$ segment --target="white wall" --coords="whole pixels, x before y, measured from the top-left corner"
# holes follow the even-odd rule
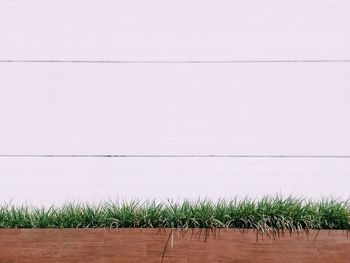
[[[259,197],[265,194],[291,194],[314,198],[331,195],[344,198],[350,198],[350,158],[228,158],[190,157],[76,158],[11,157],[6,155],[79,155],[102,154],[141,155],[277,155],[350,156],[350,62],[350,16],[350,2],[344,1],[193,1],[37,1],[1,1],[0,6],[0,154],[0,200],[4,202],[22,203],[28,201],[37,204],[60,203],[68,199],[96,201],[108,198],[179,198],[251,196]],[[181,63],[185,61],[232,61],[236,63]],[[133,63],[89,63],[95,61],[128,61]],[[33,63],[32,61],[57,61]],[[249,60],[256,63],[240,63]]]

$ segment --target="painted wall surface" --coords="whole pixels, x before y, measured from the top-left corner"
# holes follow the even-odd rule
[[[44,204],[61,203],[67,200],[99,201],[108,198],[176,199],[206,197],[213,199],[250,196],[259,197],[268,194],[296,195],[312,198],[327,196],[350,198],[350,158],[342,158],[350,155],[350,2],[325,0],[310,1],[200,1],[102,1],[23,1],[3,0],[0,5],[0,198],[3,202]],[[88,155],[84,157],[28,157],[28,155]],[[133,155],[122,158],[95,158],[90,155],[111,155]]]

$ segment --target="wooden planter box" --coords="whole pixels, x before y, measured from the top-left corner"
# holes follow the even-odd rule
[[[350,262],[350,235],[345,231],[311,231],[307,234],[303,232],[281,235],[276,237],[263,235],[259,232],[252,230],[241,231],[236,229],[211,231],[207,230],[190,229],[186,232],[178,230],[163,229],[33,229],[0,229],[0,263],[115,263],[120,262],[127,263],[159,263],[164,262],[188,263],[215,262],[283,262],[287,263],[294,262],[324,262],[331,263]]]

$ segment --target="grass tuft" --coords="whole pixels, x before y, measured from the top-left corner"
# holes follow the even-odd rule
[[[226,228],[257,229],[264,232],[275,231],[294,231],[314,229],[335,229],[350,230],[350,208],[349,201],[343,201],[326,199],[316,202],[291,197],[287,198],[276,197],[272,198],[266,197],[259,200],[246,199],[220,200],[216,202],[208,200],[200,200],[195,202],[185,201],[179,203],[171,201],[160,203],[154,201],[146,202],[135,201],[118,203],[110,201],[101,203],[97,205],[68,203],[62,206],[46,208],[42,208],[27,206],[18,206],[6,205],[0,206],[0,228],[186,228]]]

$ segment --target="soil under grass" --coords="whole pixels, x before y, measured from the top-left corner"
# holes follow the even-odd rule
[[[53,206],[49,208],[41,208],[37,207],[4,205],[0,207],[0,228],[222,228],[257,229],[263,231],[287,230],[286,231],[317,229],[333,229],[350,230],[350,202],[330,199],[324,199],[320,201],[309,201],[298,198],[287,198],[275,197],[273,198],[263,198],[259,200],[246,199],[224,200],[214,202],[206,200],[202,200],[195,202],[186,201],[179,203],[171,202],[159,203],[154,201],[148,202],[135,201],[118,203],[110,201],[95,205],[70,203],[60,206]]]

